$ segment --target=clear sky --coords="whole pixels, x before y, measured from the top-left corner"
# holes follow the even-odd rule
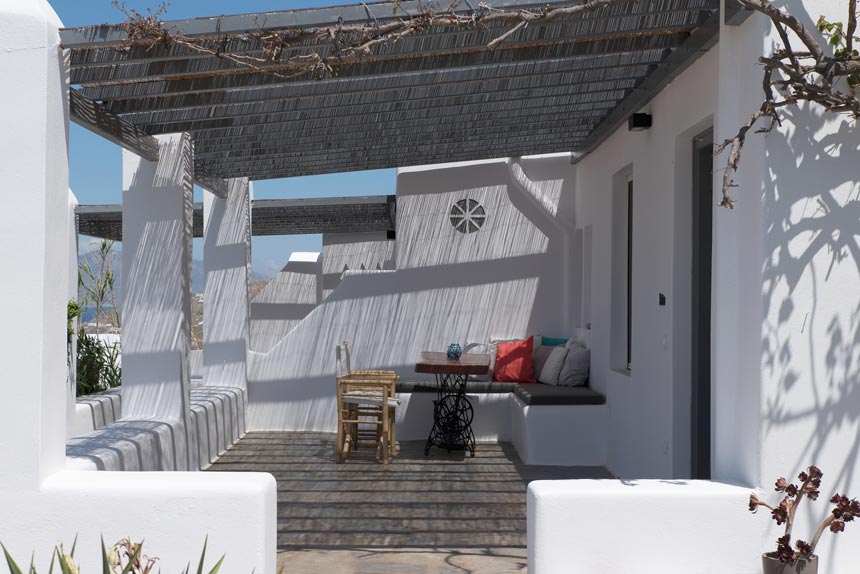
[[[121,148],[72,123],[70,130],[70,186],[82,204],[121,204]],[[263,199],[390,194],[395,192],[395,170],[381,170],[254,182],[254,198]],[[174,19],[344,4],[350,1],[336,0],[176,0],[168,6],[164,19]],[[253,266],[256,272],[270,274],[284,265],[293,251],[321,251],[321,235],[302,236],[255,237],[252,244]],[[111,4],[111,0],[49,0],[66,27],[122,22],[124,16]],[[126,6],[143,12],[148,8],[157,9],[158,0],[126,0]],[[202,259],[201,240],[195,240],[195,258]]]

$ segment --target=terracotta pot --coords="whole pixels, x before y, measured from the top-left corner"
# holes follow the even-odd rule
[[[763,574],[817,574],[818,570],[818,556],[813,556],[808,559],[800,559],[792,563],[784,563],[779,560],[777,553],[767,553],[762,555],[762,568]]]

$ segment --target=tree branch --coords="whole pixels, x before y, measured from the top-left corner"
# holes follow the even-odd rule
[[[760,107],[738,131],[736,135],[715,148],[715,156],[729,149],[722,181],[722,198],[719,205],[733,209],[735,202],[731,195],[731,189],[738,186],[732,178],[738,169],[746,135],[761,118],[770,117],[770,123],[767,127],[756,130],[756,133],[770,133],[780,122],[779,109],[804,101],[820,105],[826,110],[836,113],[848,113],[860,120],[860,102],[853,91],[846,93],[838,89],[838,78],[848,77],[850,87],[860,82],[860,59],[853,51],[853,38],[856,28],[857,0],[849,0],[849,15],[846,37],[837,39],[837,43],[843,41],[846,49],[836,49],[833,56],[828,56],[815,35],[808,30],[799,19],[763,0],[736,0],[743,5],[770,18],[779,36],[782,46],[774,51],[772,55],[759,58],[764,67],[762,87],[764,94],[764,100]],[[806,48],[806,52],[795,51],[792,46],[789,31],[795,35]],[[831,24],[822,18],[819,22],[819,29],[826,34],[829,30],[836,37]]]

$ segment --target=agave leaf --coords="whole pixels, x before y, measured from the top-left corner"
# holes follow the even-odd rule
[[[76,547],[76,546],[78,539],[78,534],[76,534],[73,543],[69,557],[74,558]]]
[[[103,536],[102,534],[101,539],[102,561],[102,568],[103,574],[110,574],[110,566],[107,552]]]
[[[197,574],[203,574],[205,556],[208,544],[208,534],[205,538],[203,548],[199,562],[197,570]]]
[[[0,543],[0,547],[2,547],[11,574],[23,574],[20,568],[14,561],[5,546]]]
[[[215,565],[209,572],[208,574],[217,574],[226,556],[226,554],[221,556],[221,557]]]
[[[135,551],[129,562],[123,570],[121,574],[129,574],[134,566],[138,560],[142,550],[143,541],[137,544]]]
[[[35,550],[31,555],[31,560],[30,565],[28,570],[28,574],[37,574],[34,563],[35,561]]]
[[[190,568],[190,562],[188,562],[185,569],[183,570],[181,574],[189,574]]]
[[[62,554],[60,550],[56,548],[57,555],[59,559],[58,561],[59,563],[62,574],[71,574],[70,568],[64,559]]]
[[[55,548],[54,552],[52,554],[48,574],[53,574],[54,566],[57,553]]]

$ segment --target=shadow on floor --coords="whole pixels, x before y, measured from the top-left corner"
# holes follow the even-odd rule
[[[448,453],[434,448],[425,458],[423,442],[401,442],[399,454],[389,466],[377,464],[370,449],[354,452],[344,465],[334,464],[335,435],[320,433],[249,433],[212,466],[210,471],[257,471],[273,473],[278,483],[278,547],[290,573],[310,572],[345,573],[481,573],[526,572],[526,485],[532,480],[612,477],[603,467],[543,467],[523,465],[512,446],[506,443],[479,443],[474,459],[461,452]]]

